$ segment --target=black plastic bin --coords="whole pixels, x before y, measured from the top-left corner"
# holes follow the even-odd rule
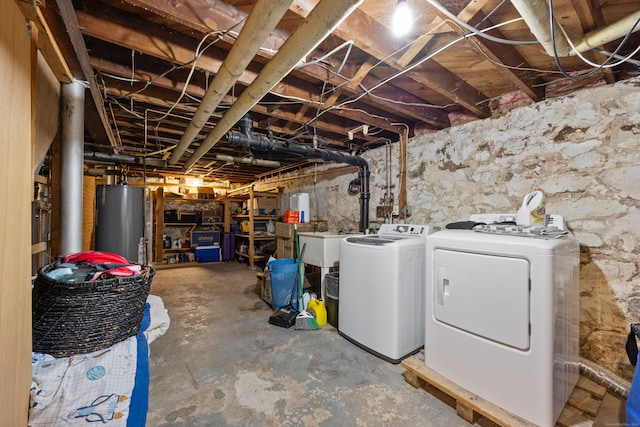
[[[327,319],[328,323],[338,329],[339,319],[338,320],[339,297],[339,272],[332,272],[325,275],[325,285],[326,299],[325,303],[327,311]]]

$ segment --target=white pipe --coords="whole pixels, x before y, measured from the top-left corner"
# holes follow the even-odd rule
[[[61,226],[60,254],[65,255],[82,251],[83,205],[84,120],[84,103],[86,86],[77,81],[67,84],[63,84],[61,89],[62,99],[62,110],[61,119],[62,123],[61,140]]]
[[[546,0],[511,0],[512,4],[518,11],[529,27],[531,32],[544,48],[548,55],[553,57],[556,55],[562,57],[567,56],[571,53],[571,49],[559,25],[555,21],[554,23],[555,53],[553,46],[550,27],[550,17],[548,7]]]
[[[277,25],[288,9],[293,0],[259,0],[254,7],[236,41],[215,76],[192,119],[169,159],[169,164],[176,164],[215,111],[221,101],[245,70],[272,31]]]
[[[277,161],[268,160],[260,159],[239,157],[235,157],[227,155],[216,155],[216,159],[221,161],[239,163],[248,164],[257,166],[276,167],[280,167],[281,163]]]
[[[294,69],[298,63],[339,25],[363,0],[321,0],[298,28],[283,44],[279,50],[265,66],[256,78],[242,93],[237,100],[221,119],[216,126],[185,164],[185,169],[189,169],[204,155],[252,108],[279,82]]]
[[[623,37],[632,30],[632,28],[640,18],[640,10],[606,27],[597,29],[586,34],[579,42],[575,44],[575,49],[581,53],[591,49],[597,48],[605,44]],[[633,32],[640,31],[640,23],[637,24],[633,30]],[[576,55],[573,50],[570,55]]]

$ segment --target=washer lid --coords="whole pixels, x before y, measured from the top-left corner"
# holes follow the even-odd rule
[[[373,235],[368,235],[364,236],[347,237],[346,241],[350,243],[366,245],[382,246],[383,245],[394,243],[399,240],[406,238],[404,237],[387,236]]]
[[[429,297],[433,308],[433,315],[436,320],[476,336],[520,350],[527,350],[530,346],[530,265],[528,259],[463,252],[453,250],[437,249],[434,253],[434,262],[431,273],[432,293]]]

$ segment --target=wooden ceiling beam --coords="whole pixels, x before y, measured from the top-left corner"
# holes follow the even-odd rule
[[[222,0],[189,0],[188,7],[180,2],[169,2],[165,0],[121,0],[137,11],[141,8],[160,17],[164,20],[174,22],[190,30],[195,31],[204,35],[210,32],[221,31],[233,28],[232,33],[239,33],[243,27],[244,21],[249,14]],[[265,41],[262,47],[264,51],[260,54],[270,58],[290,35],[286,32],[276,28]],[[228,43],[233,43],[234,39],[227,36]]]
[[[59,82],[66,83],[71,83],[73,80],[73,75],[48,24],[39,6],[35,3],[16,0],[15,2],[25,17],[34,23],[38,30],[37,45],[44,58]]]
[[[469,43],[473,48],[487,57],[501,75],[528,96],[535,101],[544,100],[544,81],[537,73],[530,71],[531,67],[514,46],[499,43],[480,37],[474,37]],[[489,19],[485,19],[486,17],[482,11],[479,11],[466,23],[480,30],[486,29],[494,26]],[[486,33],[498,38],[505,38],[503,34],[497,29],[492,29]],[[462,35],[466,33],[463,28],[456,25],[449,25],[452,30],[458,34]]]
[[[77,60],[80,65],[86,81],[89,83],[89,90],[105,134],[95,134],[94,138],[103,142],[107,142],[116,148],[117,142],[110,126],[101,93],[95,80],[93,70],[90,64],[89,56],[80,30],[73,5],[70,0],[56,0],[57,6],[72,44]]]
[[[153,84],[141,94],[131,94],[134,99],[145,99],[143,93],[152,93],[154,86],[173,92],[173,96],[168,94],[166,99],[176,100],[179,93],[184,87],[183,83],[177,83],[166,77],[162,77],[152,72],[139,68],[134,73],[135,78],[143,78],[153,80]],[[360,111],[338,110],[333,110],[327,115],[335,115],[355,121],[367,120],[364,122],[397,133],[396,126],[391,124],[393,120],[398,121],[398,117],[390,116],[391,120],[386,118],[390,114],[374,110],[381,117],[371,117]],[[131,77],[131,70],[118,64],[102,59],[93,58],[91,63],[99,70],[125,78]],[[332,120],[326,120],[321,118],[314,121],[314,125],[321,132],[335,133],[345,135],[344,128],[338,125],[332,124]],[[310,119],[303,115],[299,116],[280,109],[277,113],[277,118],[301,125],[306,124]],[[118,80],[109,80],[109,88],[119,88],[118,92],[108,92],[113,94],[117,93],[119,97],[126,96],[133,92],[132,88],[129,83]],[[199,98],[204,95],[204,89],[195,85],[189,85],[188,93]],[[258,103],[252,110],[258,114],[271,115],[268,107]],[[171,104],[165,102],[161,105],[167,106]],[[315,112],[315,108],[311,107],[310,111]],[[228,103],[233,102],[229,96]],[[189,112],[193,108],[187,108]],[[161,94],[155,97],[160,98]],[[356,109],[359,104],[355,104]]]
[[[85,12],[78,12],[78,20],[84,33],[92,37],[122,46],[171,63],[184,64],[193,59],[194,50],[187,48],[184,44],[195,44],[192,39],[174,36],[169,39],[164,38],[160,35],[156,35],[148,26],[144,29],[142,25],[134,25],[118,22],[116,18],[112,21],[108,21],[89,14]],[[272,89],[272,93],[284,98],[293,98],[316,106],[319,101],[310,84],[308,90],[280,82]],[[386,120],[375,118],[359,113],[353,113],[351,119],[356,121],[366,119],[365,123],[395,132],[398,130]],[[197,68],[215,72],[222,64],[222,60],[203,54],[198,61]],[[238,81],[245,85],[250,84],[257,74],[246,70]],[[344,116],[344,112],[339,115]],[[181,38],[182,42],[178,43]]]
[[[487,117],[491,114],[485,103],[487,97],[431,58],[425,63],[429,73],[410,71],[404,74],[422,85],[429,88],[459,104],[471,112],[481,117]],[[405,67],[397,62],[391,54],[399,47],[392,44],[387,37],[382,36],[388,33],[387,29],[358,8],[340,25],[335,29],[334,34],[344,40],[354,40],[355,46],[372,56],[383,61],[397,71],[402,71]],[[294,4],[299,7],[299,11],[306,14],[310,10],[304,10],[311,2],[304,0],[295,0]],[[368,35],[365,41],[363,35]]]
[[[161,108],[167,109],[171,107],[172,102],[167,101],[167,96],[160,94],[152,95],[153,91],[144,91],[146,92],[130,95],[130,86],[125,82],[114,81],[114,83],[107,88],[106,92],[109,96],[120,97],[128,96],[139,102],[143,102],[151,104]],[[326,136],[334,146],[343,146],[346,144],[334,139],[336,136],[345,137],[345,127],[340,126],[329,121],[317,120],[314,125],[322,136]],[[306,123],[305,117],[299,118],[294,113],[280,112],[279,117],[285,120],[302,125]],[[266,106],[256,105],[253,109],[254,112],[261,114],[268,115]],[[179,105],[177,111],[187,111],[192,113],[195,111],[195,107],[183,105]],[[332,114],[342,117],[346,116],[345,112],[341,110],[333,110]],[[364,140],[375,139],[373,136],[364,136]],[[363,115],[364,113],[357,112],[356,115]],[[354,114],[350,114],[345,118],[349,118]],[[388,125],[388,120],[383,122]],[[381,118],[376,120],[383,121]],[[178,96],[174,93],[174,97]]]
[[[233,11],[234,8],[228,5],[218,9],[213,7],[203,0],[195,0],[192,10],[186,11],[186,8],[174,7],[169,2],[148,0],[144,0],[141,4],[166,19],[204,34],[216,28],[224,28],[238,22],[245,13],[241,11]],[[415,96],[409,105],[400,103],[387,105],[374,99],[368,102],[379,108],[389,108],[398,114],[407,115],[417,120],[423,121],[440,128],[449,127],[448,117],[445,112],[419,107],[425,101]],[[348,82],[330,70],[315,64],[309,64],[293,72],[322,81],[327,80],[337,86]],[[265,61],[269,60],[289,35],[281,30],[275,30],[256,56],[261,58]],[[118,17],[105,17],[103,11],[99,18],[94,16],[93,20],[105,20],[104,26],[119,31],[112,26],[117,24]],[[353,75],[357,79],[361,77],[356,74],[358,69],[346,63],[343,70],[346,75]],[[348,86],[344,93],[352,96],[360,93],[360,88]],[[394,87],[394,92],[399,93],[405,98],[414,96],[398,87]],[[134,48],[134,45],[142,46],[146,44],[143,39],[134,43],[128,43],[129,48]],[[221,66],[222,58],[216,63],[208,69],[214,72]],[[242,84],[247,85],[255,78],[254,74],[247,79],[239,80]],[[159,34],[154,34],[154,38],[164,38],[165,28]],[[187,38],[174,33],[171,38],[175,40]],[[87,21],[85,25],[93,30],[96,23]],[[203,14],[207,16],[207,22],[203,23],[200,17]],[[317,102],[317,96],[314,91],[311,95],[313,101]],[[319,52],[309,56],[323,56],[325,52]],[[189,57],[181,57],[183,63],[189,60]],[[311,2],[307,4],[313,8],[317,2]],[[126,19],[127,27],[131,26],[130,19]],[[140,3],[132,0],[126,0],[127,3]],[[109,42],[121,45],[116,39]],[[178,44],[185,45],[186,41]],[[216,4],[222,2],[215,0]],[[99,38],[103,36],[94,35]]]

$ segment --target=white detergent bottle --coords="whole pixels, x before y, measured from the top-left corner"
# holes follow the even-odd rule
[[[545,225],[546,215],[546,197],[541,189],[536,187],[534,191],[524,196],[522,204],[517,213],[516,224],[522,226],[540,226]]]

